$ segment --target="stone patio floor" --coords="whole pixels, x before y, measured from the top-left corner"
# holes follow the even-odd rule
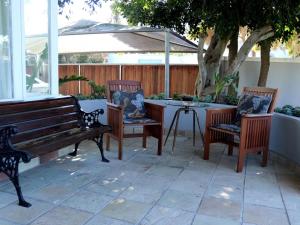
[[[236,156],[227,156],[224,145],[212,145],[211,157],[209,161],[203,161],[199,142],[193,147],[191,138],[178,137],[176,143],[175,154],[170,154],[171,138],[167,144],[162,156],[156,156],[156,140],[150,138],[147,150],[141,148],[141,139],[125,139],[124,157],[122,161],[117,160],[116,146],[114,142],[111,151],[105,154],[112,162],[104,163],[99,160],[100,156],[95,144],[91,142],[84,142],[80,147],[80,154],[74,158],[67,156],[62,157],[20,174],[23,192],[27,201],[34,205],[30,208],[24,208],[17,205],[15,192],[11,184],[5,181],[0,183],[0,225],[23,225],[27,224],[42,225],[126,225],[136,224],[147,225],[153,224],[158,225],[229,225],[242,224],[271,225],[300,224],[300,177],[291,170],[276,162],[270,160],[268,167],[263,168],[259,166],[260,155],[248,156],[243,173],[236,173],[234,169],[236,164]]]

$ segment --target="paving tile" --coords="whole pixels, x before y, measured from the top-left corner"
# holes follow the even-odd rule
[[[160,198],[162,194],[164,189],[159,189],[155,188],[152,186],[147,186],[139,183],[135,183],[131,185],[119,196],[122,198],[127,198],[125,199],[141,202],[152,204],[153,204]]]
[[[127,222],[115,219],[114,219],[107,217],[106,217],[102,215],[98,214],[90,220],[84,225],[135,225]]]
[[[216,185],[227,186],[234,187],[243,188],[244,184],[244,176],[237,176],[230,174],[226,175],[222,174],[223,175],[215,175],[212,181],[212,185]]]
[[[8,205],[13,202],[16,202],[18,200],[16,192],[15,194],[6,193],[4,192],[0,192],[0,208],[1,208]]]
[[[146,216],[139,224],[142,225],[191,225],[194,215],[195,214],[186,211],[159,206],[155,206]]]
[[[172,190],[167,190],[158,202],[158,205],[165,206],[163,207],[175,208],[184,210],[192,212],[196,212],[199,206],[202,196],[203,195],[196,195],[178,191]]]
[[[291,225],[300,225],[300,214],[298,210],[288,210],[288,214],[290,221]]]
[[[51,204],[26,198],[28,199],[25,199],[33,205],[29,208],[21,207],[17,204],[13,203],[5,207],[0,209],[0,218],[6,220],[21,224],[26,224],[33,221],[35,219],[49,210],[54,206]]]
[[[275,208],[279,208],[283,209],[285,207],[284,206],[281,195],[279,189],[277,190],[268,190],[270,191],[256,189],[252,190],[250,190],[246,189],[245,192],[244,202],[248,204],[252,204],[266,206]]]
[[[176,168],[174,167],[160,166],[155,165],[151,167],[147,172],[148,175],[152,175],[166,177],[177,177],[183,170],[183,168]]]
[[[201,195],[204,193],[205,189],[205,185],[201,184],[199,181],[191,180],[186,180],[178,179],[171,183],[170,188],[171,190],[175,190],[183,192],[192,194]]]
[[[33,192],[28,193],[27,195],[35,199],[43,200],[53,204],[59,204],[63,201],[70,197],[76,192],[78,191],[78,189],[67,183],[55,183],[57,184],[52,184],[42,188]]]
[[[115,197],[118,196],[125,190],[130,186],[130,183],[124,182],[122,182],[116,179],[117,180],[112,180],[106,179],[104,180],[92,183],[83,188],[89,191],[96,192],[102,194],[111,196]]]
[[[70,208],[64,207],[57,207],[48,212],[40,217],[32,223],[30,224],[33,225],[81,225],[85,224],[92,216],[92,214],[78,210]]]
[[[8,221],[0,219],[0,224],[3,225],[21,225],[19,224],[18,224]]]
[[[100,213],[102,215],[116,219],[122,220],[131,223],[137,223],[142,219],[152,206],[152,205],[144,203],[128,200],[124,198],[118,198],[106,206]]]
[[[221,199],[222,198],[209,197],[205,197],[201,203],[198,213],[210,216],[226,218],[238,219],[240,218],[241,210],[241,202],[237,202],[229,200]]]
[[[141,184],[145,186],[149,186],[154,188],[158,190],[164,190],[168,188],[173,181],[175,179],[172,177],[159,176],[153,175],[143,174],[136,179],[134,183],[139,184]]]
[[[97,213],[98,212],[103,208],[111,201],[113,200],[113,197],[105,195],[100,195],[102,194],[82,190],[76,193],[70,198],[62,203],[62,205],[69,207],[86,211],[93,213]]]
[[[285,212],[285,210],[281,209],[273,208],[262,206],[247,204],[245,204],[244,209],[243,221],[247,223],[251,223],[259,225],[287,225],[289,224],[287,216]]]
[[[239,220],[235,220],[228,218],[221,218],[210,216],[205,215],[201,215],[197,214],[192,225],[240,225],[240,221]]]
[[[243,195],[242,190],[241,188],[237,187],[230,186],[210,185],[206,194],[206,196],[207,196],[229,200],[239,202],[243,201],[242,200]]]
[[[157,140],[149,137],[147,149],[141,148],[141,140],[137,138],[128,140],[124,144],[124,161],[117,160],[117,143],[112,140],[112,151],[105,153],[112,162],[104,164],[99,160],[100,156],[96,145],[91,142],[83,142],[80,146],[80,154],[76,157],[64,156],[23,173],[20,177],[22,189],[26,199],[34,205],[28,209],[17,206],[17,199],[13,185],[8,181],[0,183],[0,225],[27,225],[32,223],[36,225],[75,225],[79,224],[90,225],[166,225],[233,224],[253,225],[284,224],[299,225],[300,195],[300,177],[287,166],[270,162],[268,167],[259,167],[261,156],[248,157],[246,166],[242,173],[236,173],[234,169],[237,161],[236,150],[233,156],[228,156],[225,145],[213,143],[210,160],[203,160],[203,150],[199,150],[200,142],[194,148],[190,137],[181,136],[176,140],[175,154],[171,154],[170,145],[165,148],[161,157],[156,155]],[[244,212],[241,216],[241,207],[244,203]],[[285,212],[288,212],[289,222]]]

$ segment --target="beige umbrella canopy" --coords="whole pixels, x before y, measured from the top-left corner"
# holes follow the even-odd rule
[[[108,52],[165,52],[165,36],[167,30],[158,28],[144,27],[132,27],[116,24],[101,24],[91,21],[85,21],[83,20],[71,26],[60,29],[59,33],[58,48],[58,53],[85,53]],[[192,53],[197,52],[197,45],[176,33],[171,31],[170,31],[169,40],[170,52]]]

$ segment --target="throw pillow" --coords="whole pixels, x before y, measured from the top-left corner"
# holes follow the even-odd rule
[[[124,116],[123,114],[124,119],[139,119],[145,117],[146,111],[145,112],[144,101],[144,94],[142,89],[140,90],[135,91],[137,92],[130,92],[118,91],[114,92],[113,97],[112,95],[113,103],[115,104],[124,106]]]
[[[235,124],[239,126],[240,126],[242,116],[245,114],[250,114],[248,113],[254,114],[258,114],[267,113],[271,102],[272,101],[272,97],[271,96],[267,96],[251,95],[245,94],[241,96],[241,97],[238,104],[237,109],[235,120]]]

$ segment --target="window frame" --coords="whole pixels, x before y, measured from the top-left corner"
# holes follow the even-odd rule
[[[57,20],[58,6],[57,1],[48,0],[48,45],[49,53],[48,51],[49,64],[48,68],[49,80],[49,90],[50,94],[46,95],[26,96],[26,78],[25,80],[26,73],[25,40],[24,17],[24,0],[10,0],[10,6],[11,40],[11,51],[12,79],[13,85],[12,83],[13,94],[12,99],[4,99],[0,100],[1,102],[6,101],[22,100],[41,99],[52,97],[55,97],[59,95],[58,74],[58,29]]]

